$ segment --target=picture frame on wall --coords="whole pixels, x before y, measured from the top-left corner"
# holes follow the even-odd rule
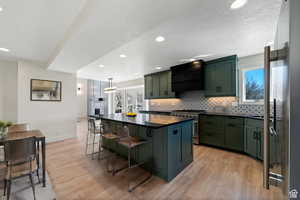
[[[62,100],[62,82],[60,81],[47,80],[35,79],[31,79],[30,90],[30,95],[31,101],[49,101],[58,102]]]

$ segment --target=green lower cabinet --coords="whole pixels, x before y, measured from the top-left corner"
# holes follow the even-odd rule
[[[181,144],[182,146],[182,168],[183,168],[193,161],[193,147],[192,134],[191,134],[193,130],[192,123],[183,123],[182,126]]]
[[[226,148],[233,150],[240,151],[242,152],[244,149],[244,127],[236,124],[230,123],[226,125],[225,136],[225,144]]]
[[[246,153],[253,157],[258,159],[263,160],[263,120],[250,119],[246,119],[245,126],[245,153]]]
[[[222,147],[225,147],[225,143],[224,132],[220,132],[212,130],[204,130],[206,131],[202,131],[201,136],[201,142],[210,145]]]
[[[170,127],[169,126],[168,137],[168,142],[169,140],[168,147],[168,152],[171,152],[172,150],[172,154],[170,155],[168,155],[168,163],[171,164],[167,167],[169,167],[168,173],[168,177],[171,178],[175,177],[175,175],[179,172],[181,168],[182,156],[182,149],[177,147],[181,147],[181,139],[182,135],[181,128],[180,126],[175,125]]]
[[[248,154],[255,158],[258,157],[258,147],[257,132],[258,132],[256,127],[247,127],[246,125],[245,130],[245,142],[244,151]]]
[[[188,165],[193,161],[193,157],[192,130],[192,121],[188,121],[190,122],[179,123],[181,124],[173,125],[168,127],[168,180],[171,180],[181,171]]]

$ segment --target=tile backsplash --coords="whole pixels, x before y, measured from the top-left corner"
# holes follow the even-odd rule
[[[202,91],[192,91],[181,94],[180,98],[176,99],[166,99],[150,100],[149,105],[149,110],[171,110],[192,109],[212,111],[217,111],[221,109],[227,112],[240,113],[250,114],[255,115],[264,115],[264,105],[239,104],[238,98],[232,97],[222,97],[206,98]]]

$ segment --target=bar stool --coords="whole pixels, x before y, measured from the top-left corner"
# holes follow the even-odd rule
[[[115,171],[113,175],[125,169],[129,170],[140,166],[146,163],[147,163],[147,161],[136,163],[133,165],[132,166],[131,152],[142,145],[149,144],[150,142],[151,141],[144,140],[138,137],[130,135],[130,131],[128,127],[128,126],[125,125],[123,128],[123,136],[118,140],[118,144],[123,146],[127,149],[128,153],[127,158],[128,164],[127,168],[123,168],[116,171]],[[152,177],[152,167],[153,169],[152,158],[154,156],[151,156],[151,166],[150,175],[132,187],[130,187],[131,184],[128,172],[128,191],[131,192],[139,186],[146,182],[147,181]]]
[[[119,140],[121,136],[117,134],[114,133],[109,125],[105,124],[104,123],[101,127],[101,135],[99,149],[98,160],[101,160],[106,159],[107,163],[107,170],[108,172],[112,172],[114,175],[114,165],[112,164],[113,169],[111,171],[109,168],[109,164],[111,164],[111,158],[116,157],[116,153],[115,153],[113,148],[111,147],[107,147],[103,144],[104,140],[111,142],[114,146],[116,149],[117,140]],[[109,155],[105,155],[104,150],[106,150],[111,154]]]
[[[99,152],[95,152],[95,144],[96,144],[100,143],[95,141],[97,136],[101,137],[101,125],[98,129],[96,126],[95,119],[91,118],[89,118],[88,121],[88,132],[86,140],[86,149],[85,151],[86,155],[92,155],[92,159],[94,159],[94,154],[98,153]],[[90,154],[88,154],[88,148],[91,144],[92,146],[92,153]],[[89,139],[92,135],[93,139],[93,142],[91,143],[89,143]]]

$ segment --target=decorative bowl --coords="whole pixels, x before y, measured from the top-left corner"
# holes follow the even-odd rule
[[[125,114],[127,115],[125,116],[132,117],[136,117],[137,115],[137,113],[129,112]]]

